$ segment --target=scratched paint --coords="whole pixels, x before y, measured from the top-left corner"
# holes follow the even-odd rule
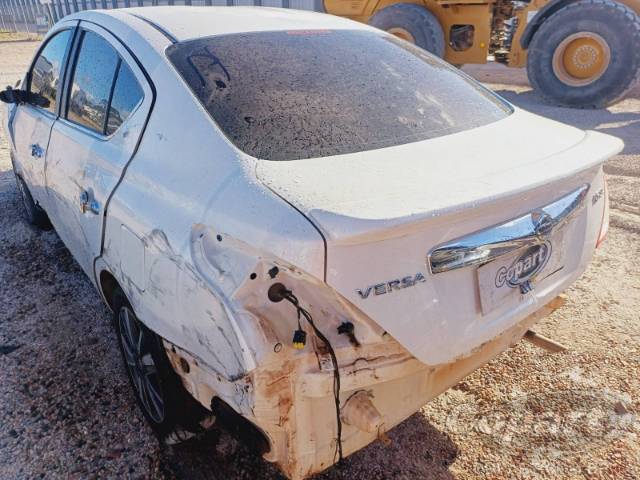
[[[168,357],[186,388],[206,409],[220,399],[262,431],[272,447],[265,457],[297,480],[333,465],[342,410],[349,398],[362,398],[345,411],[342,442],[347,455],[369,444],[432,398],[521,338],[526,329],[552,309],[544,305],[577,278],[589,262],[602,225],[605,200],[589,202],[566,231],[568,242],[575,247],[566,252],[564,271],[529,294],[487,317],[478,310],[476,270],[465,269],[442,276],[431,275],[425,261],[430,247],[527,213],[583,183],[597,192],[604,187],[601,164],[622,145],[610,137],[557,124],[518,110],[502,120],[450,135],[367,151],[317,150],[318,154],[337,153],[328,157],[283,162],[259,160],[236,147],[182,82],[165,55],[169,39],[135,16],[109,12],[87,12],[64,20],[87,19],[88,28],[112,40],[120,57],[130,66],[144,93],[143,101],[107,140],[62,118],[55,122],[41,172],[19,157],[17,170],[24,170],[66,244],[92,280],[113,278],[126,295],[139,319],[164,340]],[[195,8],[184,9],[179,17],[149,8],[144,11],[186,40],[190,31],[204,36],[245,31],[248,25],[263,31],[299,29],[372,29],[346,20],[297,12],[257,15]],[[292,291],[336,352],[336,366],[324,344],[289,302],[270,302],[267,292],[277,281]],[[412,287],[361,298],[356,291],[418,273],[426,280]],[[81,193],[93,196],[98,206],[96,214],[78,208]],[[304,328],[309,338],[303,349],[293,348],[293,331]],[[340,374],[340,406],[336,412],[334,366]],[[337,331],[346,322],[353,324],[353,338]],[[48,128],[31,124],[17,129],[23,134]],[[133,235],[122,242],[123,225]],[[108,284],[99,285],[108,301]],[[127,48],[114,37],[127,38]],[[332,132],[341,140],[347,131]],[[251,121],[241,131],[251,132]],[[458,75],[447,66],[447,75]]]

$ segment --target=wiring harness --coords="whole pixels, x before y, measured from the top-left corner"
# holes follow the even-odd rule
[[[336,450],[334,457],[338,456],[338,462],[342,462],[343,458],[342,439],[342,422],[340,414],[340,373],[337,358],[334,350],[330,342],[327,338],[316,326],[310,313],[300,305],[298,298],[288,289],[281,283],[275,283],[270,288],[268,292],[268,296],[271,301],[276,303],[285,300],[292,304],[296,310],[298,322],[298,330],[294,331],[293,342],[294,348],[299,349],[305,348],[306,340],[306,333],[303,328],[300,320],[304,318],[315,334],[326,346],[333,363],[333,390],[336,414],[337,429]]]

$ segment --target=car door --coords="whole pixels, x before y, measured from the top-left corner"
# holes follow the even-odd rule
[[[47,156],[46,173],[47,187],[51,209],[49,216],[59,235],[90,278],[94,280],[93,260],[101,254],[105,210],[111,194],[119,182],[125,168],[135,152],[153,103],[153,91],[145,75],[129,52],[118,39],[102,27],[81,22],[72,55],[60,117],[52,129]]]
[[[15,154],[16,168],[17,172],[27,184],[35,201],[46,208],[45,181],[44,177],[46,153],[52,127],[57,117],[64,69],[71,46],[76,22],[61,26],[48,37],[37,54],[23,82],[23,88],[30,92],[30,103],[25,103],[15,106],[9,125],[9,130]]]

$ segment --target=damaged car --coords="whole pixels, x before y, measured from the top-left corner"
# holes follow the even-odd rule
[[[143,415],[162,441],[175,444],[217,424],[230,427],[293,480],[322,471],[379,438],[429,401],[530,333],[531,326],[560,305],[559,295],[583,273],[608,229],[608,204],[602,164],[623,147],[619,139],[592,131],[582,131],[518,109],[445,62],[391,34],[344,19],[311,12],[245,7],[147,7],[78,13],[64,18],[49,31],[21,83],[0,93],[7,106],[5,118],[14,169],[27,220],[37,226],[52,225],[111,310],[126,369]]]

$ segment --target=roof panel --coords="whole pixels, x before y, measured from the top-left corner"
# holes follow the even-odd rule
[[[125,9],[120,11],[131,13],[150,21],[169,33],[179,41],[215,35],[257,31],[333,29],[368,29],[372,27],[338,17],[307,11],[261,7],[204,7],[182,6],[162,6]]]

